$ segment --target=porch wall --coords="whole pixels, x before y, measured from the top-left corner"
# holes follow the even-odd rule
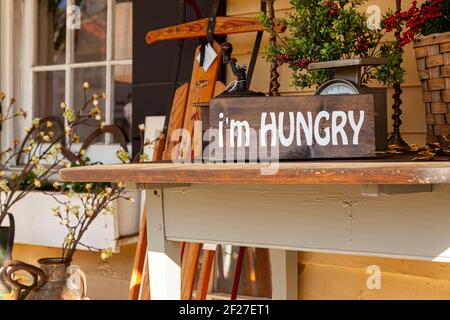
[[[386,259],[310,253],[298,253],[299,269],[299,299],[450,299],[450,264],[439,263],[394,259]],[[404,66],[407,70],[406,83],[404,84],[403,107],[404,113],[402,117],[403,123],[402,130],[405,140],[411,143],[424,144],[426,135],[424,106],[421,102],[421,88],[416,69],[416,64],[411,44],[406,49]],[[249,62],[255,36],[251,33],[229,36],[229,41],[233,43],[235,49],[234,54],[241,64]],[[267,92],[269,88],[269,72],[270,66],[264,61],[264,45],[269,40],[266,35],[255,72],[252,89]],[[228,0],[228,16],[254,16],[259,10],[259,1]],[[366,270],[369,265],[378,265],[382,272],[381,290],[368,290],[366,283],[368,276]],[[281,67],[280,72],[280,91],[283,95],[292,94],[299,94],[295,88],[290,87],[290,75],[286,67]],[[275,4],[277,17],[283,17],[289,9],[289,0],[277,0]],[[379,5],[384,12],[387,8],[395,8],[395,0],[370,0],[369,4]],[[388,90],[388,106],[392,105],[392,89]],[[313,89],[305,90],[304,94],[313,94]],[[390,127],[392,122],[389,115]],[[232,79],[229,74],[228,80]]]

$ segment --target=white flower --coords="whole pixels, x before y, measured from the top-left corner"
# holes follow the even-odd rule
[[[37,177],[41,176],[45,173],[45,169],[41,164],[40,166],[39,162],[33,170],[33,172]]]
[[[108,258],[112,257],[112,250],[110,249],[104,249],[106,250],[102,250],[100,256],[101,259],[104,260],[108,259]]]
[[[42,182],[37,179],[34,180],[34,185],[36,188],[40,188],[42,184],[40,183]]]
[[[130,163],[130,156],[128,152],[126,152],[122,147],[117,151],[117,155],[120,160],[124,163]]]
[[[144,124],[140,124],[139,126],[139,130],[142,132],[144,132],[146,129]]]
[[[35,118],[32,122],[35,127],[37,128],[41,125],[40,124],[41,119],[39,118]]]
[[[86,205],[86,210],[85,214],[89,217],[92,217],[94,215],[94,211],[92,205],[88,205],[90,204]]]
[[[6,193],[10,192],[11,191],[8,185],[8,181],[6,179],[2,179],[1,181],[0,179],[0,190],[1,190]]]
[[[90,86],[89,82],[84,82],[83,84],[83,88],[87,90],[88,88],[89,90]]]
[[[75,112],[72,108],[68,108],[68,106],[65,110],[65,112],[63,114],[64,118],[69,122],[73,122],[75,119]]]
[[[53,213],[54,216],[59,217],[61,216],[61,212],[59,207],[55,208],[52,209]]]
[[[75,191],[72,189],[71,189],[66,192],[66,196],[70,197],[68,198],[73,198],[75,194]]]
[[[78,217],[79,215],[80,210],[79,212],[80,206],[78,205],[74,205],[70,210],[70,211],[74,216]]]

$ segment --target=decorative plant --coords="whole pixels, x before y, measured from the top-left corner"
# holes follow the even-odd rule
[[[289,35],[283,38],[276,34],[273,27],[273,21],[264,14],[260,14],[260,19],[279,41],[269,45],[267,58],[271,61],[275,58],[280,65],[287,64],[292,71],[293,85],[297,87],[304,88],[322,84],[331,79],[334,74],[329,70],[308,70],[309,63],[315,62],[355,58],[375,58],[384,57],[389,59],[389,65],[396,65],[400,57],[398,52],[392,50],[392,46],[380,46],[386,32],[380,28],[369,28],[366,15],[362,11],[362,6],[367,0],[289,0],[294,10],[284,23],[288,26]],[[366,67],[360,82],[364,84],[373,78],[392,83],[403,77],[403,72],[390,73],[380,76],[377,67]]]
[[[66,103],[61,103],[61,110],[65,125],[61,125],[54,116],[44,119],[33,119],[31,127],[26,128],[26,137],[22,144],[16,139],[11,147],[0,152],[0,224],[15,205],[31,192],[37,190],[52,196],[61,206],[54,209],[53,213],[68,230],[62,248],[62,259],[70,262],[78,246],[84,246],[91,250],[96,250],[82,243],[82,238],[88,229],[100,214],[109,213],[113,210],[112,204],[116,199],[125,198],[133,203],[134,199],[124,196],[125,185],[121,183],[117,184],[103,183],[59,183],[56,178],[58,169],[65,167],[94,165],[86,156],[86,150],[80,150],[76,154],[71,152],[80,140],[80,136],[76,133],[78,126],[85,125],[103,128],[101,102],[106,100],[106,94],[88,96],[90,85],[86,81],[83,85],[84,95],[84,102],[80,109],[71,108]],[[26,112],[22,110],[15,111],[16,100],[12,99],[6,104],[6,95],[0,92],[0,108],[5,111],[0,115],[0,125],[17,118],[26,118]],[[155,143],[155,141],[144,141],[145,126],[140,125],[142,147],[134,160],[143,162],[147,159],[143,152],[145,146]],[[77,196],[81,205],[72,205],[70,201],[60,201],[61,193],[70,199]],[[124,162],[130,162],[129,155],[124,149],[119,149],[118,156]],[[22,158],[21,165],[14,171],[10,170],[16,163],[16,157]],[[105,259],[110,255],[111,250],[103,250],[98,254]]]
[[[70,200],[62,202],[57,193],[49,193],[60,205],[53,209],[54,216],[58,218],[60,224],[68,230],[62,246],[61,257],[63,261],[71,262],[74,254],[79,246],[83,247],[92,252],[97,253],[103,261],[112,255],[112,249],[98,249],[83,243],[83,238],[85,234],[94,221],[102,214],[114,214],[114,202],[120,199],[124,199],[134,203],[134,199],[125,195],[126,184],[122,183],[62,183],[56,182],[53,186],[70,199],[75,197],[81,205],[73,204]],[[138,162],[143,162],[147,160],[147,155],[143,152],[145,147],[155,144],[158,140],[152,141],[144,139],[145,127],[142,123],[139,127],[141,142],[141,146],[135,157],[131,160],[129,153],[121,147],[117,152],[117,156],[123,163]],[[85,150],[81,150],[78,156],[81,160],[76,163],[71,164],[72,167],[79,166],[98,165],[102,163],[91,163],[89,158],[87,158]],[[100,110],[96,110],[96,115],[101,114]],[[100,123],[100,128],[105,124]],[[84,104],[89,103],[87,99]],[[66,114],[66,121],[68,121]]]
[[[112,249],[97,249],[82,242],[83,237],[91,225],[97,218],[100,214],[114,214],[114,210],[113,203],[117,200],[124,199],[134,203],[134,199],[125,195],[126,184],[122,183],[70,183],[58,184],[60,191],[70,198],[76,197],[82,205],[72,204],[70,200],[65,202],[60,200],[57,194],[53,193],[48,193],[61,205],[53,209],[53,213],[59,220],[60,224],[66,227],[67,233],[62,248],[62,254],[61,258],[65,261],[70,262],[78,247],[80,246],[85,248],[92,252],[97,253],[103,261],[112,255]],[[144,147],[154,144],[158,141],[144,140],[145,125],[139,125],[141,140],[141,147],[135,158],[131,159],[129,153],[122,148],[117,151],[117,156],[123,163],[138,162],[143,162],[147,160],[147,156],[144,153]],[[89,158],[85,158],[78,164],[74,164],[74,166],[82,166],[91,165]]]
[[[450,31],[450,22],[449,18],[450,6],[450,1],[446,0],[428,0],[419,8],[416,1],[412,1],[411,5],[406,11],[402,11],[401,0],[396,0],[396,11],[387,13],[383,20],[383,28],[386,33],[394,33],[395,40],[383,45],[382,49],[390,52],[398,58],[397,63],[385,65],[378,68],[378,79],[394,88],[394,103],[393,107],[394,111],[393,117],[394,123],[394,129],[389,141],[391,145],[407,148],[407,143],[401,138],[400,129],[401,122],[400,117],[402,113],[400,107],[402,103],[401,97],[402,93],[401,85],[404,81],[403,75],[405,72],[401,65],[403,61],[404,47],[420,35]],[[402,76],[396,76],[397,74]]]
[[[441,33],[450,32],[450,1],[446,0],[442,0],[440,7],[441,7],[440,12],[441,14],[432,19],[426,19],[424,28],[420,31],[422,35],[428,35],[436,33]],[[423,8],[428,5],[432,4],[431,0],[422,5],[422,9]]]
[[[411,7],[405,11],[400,11],[395,13],[389,12],[382,23],[387,32],[393,32],[400,28],[404,29],[403,30],[398,37],[398,47],[402,48],[413,40],[419,35],[427,35],[435,33],[441,33],[450,31],[450,1],[446,0],[428,0],[419,8],[416,1],[413,1]]]
[[[127,198],[130,202],[135,200],[124,195],[125,185],[121,183],[117,184],[93,183],[86,183],[80,189],[80,184],[64,184],[61,190],[70,198],[76,197],[82,205],[72,204],[70,200],[66,201],[61,201],[56,194],[51,194],[54,199],[61,205],[53,209],[53,213],[59,220],[60,224],[66,227],[67,233],[62,246],[61,258],[65,261],[71,262],[78,246],[82,246],[93,252],[98,252],[102,259],[107,259],[112,253],[111,249],[101,250],[87,245],[82,242],[83,237],[89,228],[99,215],[104,214],[112,214],[114,209],[112,205],[114,201],[123,198]]]
[[[100,96],[92,95],[79,110],[75,110],[62,102],[61,107],[66,122],[62,129],[57,127],[57,122],[52,119],[34,119],[31,126],[25,129],[27,133],[26,139],[21,145],[18,139],[15,139],[11,146],[0,152],[0,224],[4,220],[15,204],[20,201],[32,191],[48,187],[50,178],[57,173],[58,169],[63,166],[69,167],[72,163],[62,155],[80,141],[75,129],[93,119],[101,123],[101,117],[100,102],[105,100],[105,95]],[[0,105],[2,112],[0,116],[0,125],[16,118],[26,118],[27,114],[22,109],[15,111],[15,99],[11,99],[7,103],[5,94],[0,93]],[[17,157],[21,158],[21,165],[15,170],[10,170],[15,166]],[[89,88],[89,84],[85,83],[83,88],[86,92]]]
[[[404,51],[404,47],[412,41],[416,36],[450,31],[450,22],[449,18],[450,10],[450,1],[446,0],[429,0],[423,4],[419,9],[417,5],[417,1],[413,1],[411,7],[405,11],[401,11],[401,6],[398,2],[396,12],[389,11],[385,16],[382,23],[383,30],[387,33],[394,33],[395,40],[383,44],[380,49],[381,55],[385,57],[390,56],[389,63],[383,66],[378,67],[374,77],[383,83],[395,88],[403,83],[405,71],[401,66],[403,59]]]

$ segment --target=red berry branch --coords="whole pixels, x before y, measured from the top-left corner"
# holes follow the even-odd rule
[[[407,28],[398,36],[398,47],[402,48],[411,42],[418,35],[424,30],[427,21],[441,17],[444,0],[434,0],[420,8],[417,5],[417,1],[413,1],[411,6],[407,11],[398,12],[387,17],[383,22],[384,27],[388,33],[399,29],[399,26],[404,26]]]

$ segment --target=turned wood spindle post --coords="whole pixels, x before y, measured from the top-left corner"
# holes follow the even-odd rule
[[[401,118],[402,113],[401,106],[403,102],[401,98],[403,91],[400,83],[396,83],[393,87],[394,89],[393,100],[394,98],[394,103],[392,107],[394,111],[392,117],[393,121],[393,131],[389,139],[389,145],[396,145],[400,147],[408,147],[408,145],[401,136],[400,128],[402,123]],[[401,12],[402,8],[401,4],[401,0],[396,0],[396,13]],[[400,35],[401,35],[402,29],[401,25],[399,24],[395,34],[396,39],[399,39]],[[404,61],[401,59],[398,65],[395,66],[395,68],[401,68],[401,63]],[[401,49],[401,50],[403,54],[403,49]]]
[[[279,89],[280,88],[279,79],[280,75],[278,71],[278,64],[275,58],[271,63],[271,77],[270,88],[269,92],[270,96],[280,96]],[[269,17],[274,20],[275,18],[274,0],[266,0],[267,6],[268,4],[268,9]],[[277,40],[275,35],[271,35],[270,42],[271,44],[275,44]]]

